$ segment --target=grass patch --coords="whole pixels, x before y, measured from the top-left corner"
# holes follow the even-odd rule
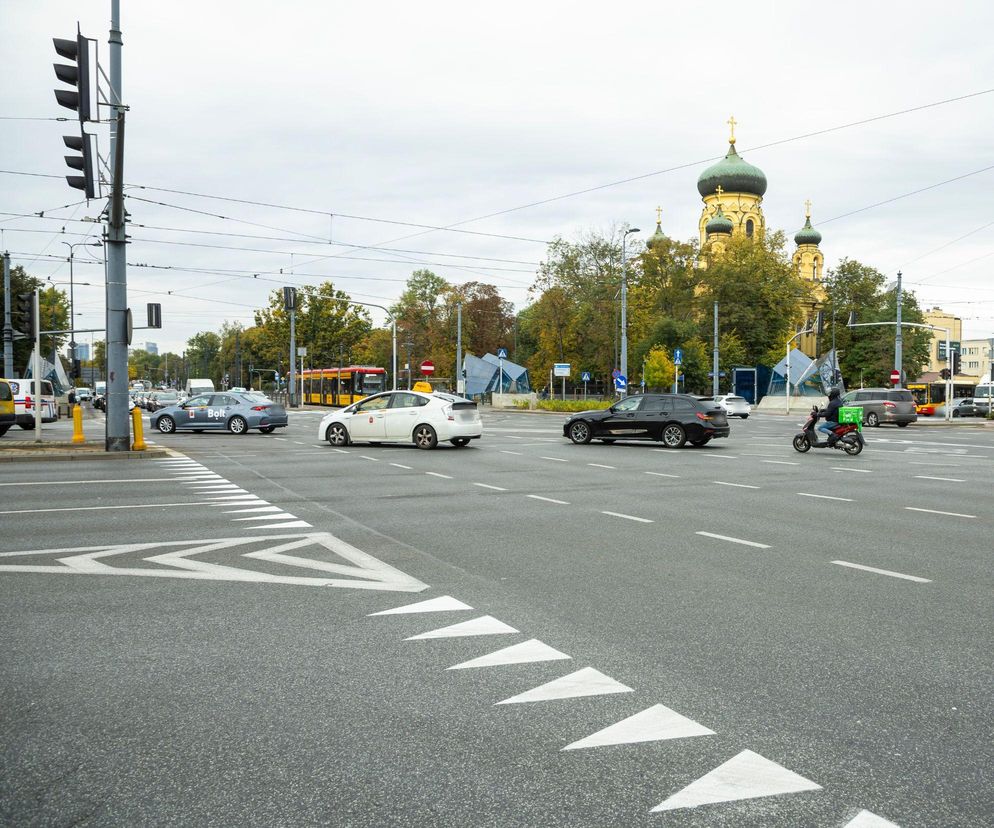
[[[537,402],[537,408],[541,410],[560,412],[574,412],[604,409],[608,408],[613,404],[614,400],[541,400]]]

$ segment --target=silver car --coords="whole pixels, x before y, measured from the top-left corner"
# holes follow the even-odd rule
[[[713,398],[715,403],[721,407],[725,412],[727,416],[736,416],[745,419],[751,414],[751,407],[749,403],[745,398],[735,395],[728,395],[720,395]]]
[[[195,432],[226,430],[235,434],[243,434],[254,428],[266,434],[287,426],[288,418],[285,408],[260,394],[223,392],[197,395],[183,402],[154,412],[150,417],[151,427],[167,435],[179,430],[191,430]]]

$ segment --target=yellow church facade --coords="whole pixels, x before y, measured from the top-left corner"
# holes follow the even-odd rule
[[[736,151],[735,118],[730,118],[728,122],[731,128],[728,151],[724,158],[704,170],[698,178],[697,186],[703,205],[699,221],[700,247],[702,254],[701,266],[705,267],[708,258],[721,255],[728,241],[735,236],[758,237],[766,232],[766,222],[762,207],[768,181],[761,169],[745,161]],[[809,323],[805,327],[815,327],[818,312],[825,306],[826,295],[823,284],[824,256],[820,248],[822,236],[811,224],[810,201],[806,201],[806,223],[794,236],[796,247],[792,260],[798,274],[814,285],[815,302],[801,309]],[[816,332],[798,337],[797,347],[810,357],[817,358]],[[658,217],[656,231],[649,241],[664,237]]]

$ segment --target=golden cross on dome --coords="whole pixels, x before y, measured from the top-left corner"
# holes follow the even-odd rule
[[[724,191],[720,184],[716,187],[716,193],[720,201],[720,199]]]
[[[661,224],[661,207],[657,206],[656,210],[657,214],[657,224]]]
[[[731,144],[735,144],[735,126],[737,122],[732,115],[727,122],[730,126],[731,130],[731,134],[729,140]]]
[[[809,199],[804,202],[806,207],[806,218],[810,218],[811,213],[810,212],[810,208],[812,203]]]

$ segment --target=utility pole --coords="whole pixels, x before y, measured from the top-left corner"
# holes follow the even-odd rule
[[[627,266],[626,251],[626,241],[629,234],[641,232],[639,228],[629,228],[623,233],[622,244],[622,252],[621,315],[620,323],[621,331],[621,363],[620,370],[627,383],[628,377],[627,363],[628,359],[627,312],[627,283],[626,270]],[[626,391],[623,396],[627,394],[627,384]]]
[[[4,301],[3,342],[3,376],[7,378],[13,378],[13,332],[11,320],[10,253],[5,251],[3,255],[3,279]]]
[[[240,331],[236,329],[235,334],[235,347],[236,369],[238,378],[237,385],[239,387],[244,387],[242,381],[243,377],[242,370],[242,365],[240,347]]]
[[[714,396],[719,395],[719,349],[718,326],[718,302],[714,302],[713,321],[713,376],[712,391]]]
[[[296,407],[296,371],[295,367],[296,359],[296,335],[295,326],[296,308],[294,304],[290,311],[290,347],[289,370],[289,379],[290,407]]]
[[[35,340],[34,354],[32,370],[32,384],[35,392],[34,401],[34,420],[35,442],[42,443],[42,404],[43,396],[42,392],[41,359],[40,351],[41,343],[40,304],[40,291],[37,287],[34,292],[33,315],[33,323]]]
[[[464,393],[464,385],[462,377],[462,321],[461,316],[462,306],[462,302],[457,302],[457,343],[456,364],[455,368],[456,372],[456,393]]]
[[[126,214],[123,202],[124,148],[125,109],[122,104],[122,41],[120,27],[120,0],[112,0],[112,16],[109,34],[111,125],[111,153],[113,169],[112,194],[107,219],[106,349],[107,369],[105,450],[110,451],[128,451],[130,447],[130,429],[128,405],[128,322],[126,256]]]
[[[899,378],[895,386],[897,388],[903,388],[903,345],[902,322],[902,274],[899,270],[897,274],[896,299],[896,320],[895,343],[895,368],[898,372]]]

